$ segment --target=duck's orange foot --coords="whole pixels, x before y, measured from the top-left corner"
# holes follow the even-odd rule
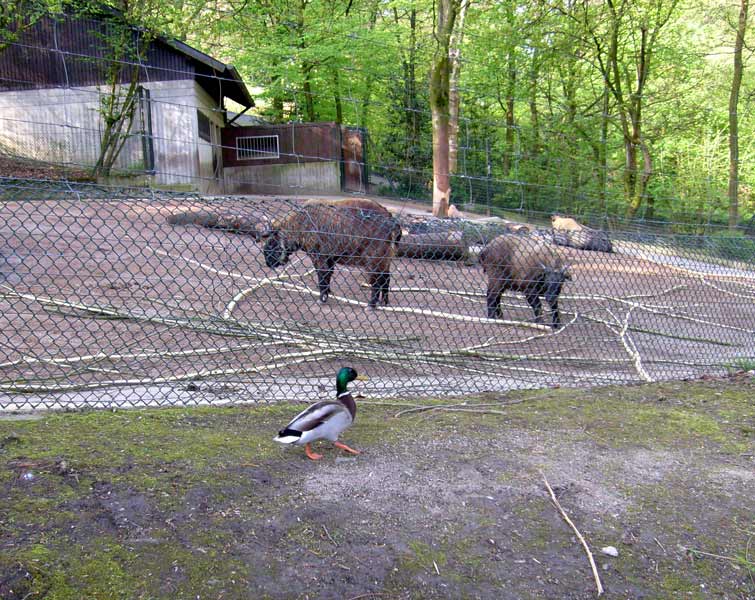
[[[336,447],[341,449],[349,453],[357,455],[361,453],[360,451],[353,449],[346,445],[337,441],[333,443]]]
[[[308,458],[312,460],[318,460],[324,457],[323,456],[323,455],[315,453],[311,450],[310,444],[306,444],[305,447],[305,452]]]

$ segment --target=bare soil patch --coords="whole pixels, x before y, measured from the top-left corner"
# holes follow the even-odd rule
[[[346,360],[372,377],[366,391],[373,396],[449,395],[560,385],[577,386],[670,379],[725,373],[730,364],[755,359],[755,276],[751,269],[724,267],[708,256],[675,260],[677,249],[618,241],[616,254],[560,249],[574,272],[562,295],[561,308],[566,326],[557,333],[532,327],[532,313],[520,293],[504,299],[505,323],[485,319],[485,278],[479,267],[461,262],[402,259],[394,260],[390,310],[366,311],[368,293],[361,270],[338,267],[333,278],[333,295],[326,305],[319,304],[309,258],[298,254],[284,270],[272,271],[265,266],[260,245],[248,235],[168,223],[168,216],[193,210],[249,215],[251,220],[273,218],[292,206],[292,199],[267,197],[203,199],[124,189],[125,198],[102,197],[95,191],[28,188],[6,189],[0,213],[0,406],[6,409],[256,402],[318,394],[329,387],[333,371]]]
[[[323,461],[307,461],[301,449],[281,448],[271,441],[275,431],[300,407],[291,405],[147,410],[50,415],[34,421],[0,421],[0,597],[5,598],[438,598],[594,598],[596,592],[584,553],[548,498],[539,475],[544,472],[562,504],[594,550],[607,598],[722,598],[743,600],[755,597],[753,562],[755,382],[745,373],[734,378],[583,390],[562,389],[467,397],[467,407],[494,408],[504,414],[444,412],[437,401],[424,400],[427,410],[395,418],[407,402],[361,399],[356,423],[344,439],[364,452],[354,458],[322,444]],[[604,556],[601,546],[616,546],[619,557]]]

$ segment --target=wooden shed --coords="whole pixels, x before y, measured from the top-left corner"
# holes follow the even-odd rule
[[[125,85],[136,77],[140,86],[138,109],[127,133],[128,137],[115,165],[117,171],[135,183],[142,182],[214,193],[222,191],[221,129],[228,124],[226,99],[247,109],[255,104],[236,69],[177,40],[160,36],[149,38],[149,44],[132,69],[128,60],[114,58],[105,41],[118,11],[103,6],[99,12],[85,15],[66,13],[46,15],[24,30],[0,52],[0,148],[9,155],[82,168],[92,167],[99,155],[103,129],[101,106],[109,69],[114,63],[124,65],[119,74],[119,81]],[[131,27],[135,45],[141,42],[142,31]]]
[[[285,124],[227,127],[222,130],[223,159],[225,188],[227,193],[295,193],[299,191],[329,193],[336,193],[341,191],[364,192],[367,184],[366,137],[363,130],[329,122],[319,123],[289,123]]]

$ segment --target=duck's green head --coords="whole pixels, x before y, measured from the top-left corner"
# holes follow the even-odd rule
[[[336,380],[337,393],[340,394],[346,392],[348,383],[356,379],[365,380],[368,378],[359,375],[355,369],[350,367],[345,367],[340,369],[337,375]]]

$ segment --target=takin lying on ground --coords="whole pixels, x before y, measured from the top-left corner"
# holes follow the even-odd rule
[[[539,297],[543,296],[552,309],[552,327],[557,330],[561,325],[558,309],[558,301],[564,282],[571,279],[571,275],[560,257],[551,246],[539,240],[519,235],[505,234],[494,238],[481,252],[479,261],[487,277],[487,318],[501,318],[501,296],[506,289],[523,293],[534,313],[536,322],[542,323],[542,304]]]
[[[316,271],[321,303],[326,302],[330,293],[330,282],[336,264],[360,266],[364,269],[371,291],[369,307],[374,308],[380,300],[384,306],[388,304],[391,262],[396,252],[396,246],[401,237],[400,223],[380,204],[371,200],[354,198],[334,201],[310,201],[293,209],[285,216],[273,222],[269,230],[262,233],[259,238],[266,239],[263,250],[265,261],[268,267],[277,268],[287,263],[291,254],[302,249],[311,259]]]
[[[613,244],[605,231],[593,229],[585,226],[581,224],[572,218],[554,214],[551,218],[553,242],[558,245],[571,247],[582,250],[587,250],[613,253]]]

